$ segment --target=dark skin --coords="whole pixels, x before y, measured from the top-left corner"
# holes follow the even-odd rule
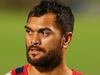
[[[66,32],[66,35],[61,35],[61,31],[58,24],[56,22],[56,15],[54,13],[50,12],[40,17],[30,17],[28,21],[26,27],[25,25],[26,31],[26,46],[28,49],[30,45],[33,44],[36,46],[38,46],[42,48],[44,48],[44,50],[42,51],[36,50],[36,48],[32,48],[28,53],[28,54],[30,58],[36,60],[34,59],[38,59],[46,55],[49,51],[50,50],[52,50],[56,44],[58,46],[57,44],[59,43],[60,48],[62,57],[60,58],[62,58],[61,62],[56,68],[51,71],[45,71],[41,73],[36,67],[30,64],[28,68],[28,74],[30,75],[34,75],[32,74],[37,75],[72,75],[72,71],[66,66],[65,59],[65,53],[66,49],[68,46],[71,40],[72,34],[72,32]]]

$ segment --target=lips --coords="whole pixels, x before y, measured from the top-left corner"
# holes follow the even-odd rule
[[[37,55],[40,51],[41,52],[38,48],[31,48],[29,51],[33,54]]]
[[[27,48],[28,52],[33,52],[31,53],[35,52],[39,52],[40,54],[40,52],[45,53],[47,51],[43,48],[39,47],[31,45],[32,46],[30,46]]]
[[[43,51],[41,49],[37,48],[31,48],[28,50],[33,51],[40,51],[38,52]]]
[[[36,56],[37,55],[41,54],[40,53],[39,49],[35,48],[30,48],[29,50],[29,54],[31,58]]]

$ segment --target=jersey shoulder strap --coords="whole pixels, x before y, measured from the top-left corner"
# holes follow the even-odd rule
[[[23,72],[24,68],[24,66],[17,68],[16,71],[16,75],[23,75],[24,70]]]
[[[83,74],[74,70],[73,69],[73,74],[71,75],[83,75]]]
[[[11,75],[28,75],[27,72],[28,63],[27,65],[20,67],[17,68],[12,70]]]
[[[10,75],[25,75],[23,74],[24,66],[20,67],[17,68],[12,70],[12,74]]]

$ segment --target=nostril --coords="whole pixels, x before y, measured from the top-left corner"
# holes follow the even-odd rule
[[[40,45],[42,43],[39,41],[33,41],[32,40],[31,45],[36,46]]]

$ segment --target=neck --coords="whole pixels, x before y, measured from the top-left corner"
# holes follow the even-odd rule
[[[33,66],[29,64],[28,71],[28,75],[34,75],[32,74],[37,75],[72,75],[72,71],[68,68],[64,62],[61,63],[61,64],[54,69],[50,71],[45,71],[41,72],[36,68]]]

